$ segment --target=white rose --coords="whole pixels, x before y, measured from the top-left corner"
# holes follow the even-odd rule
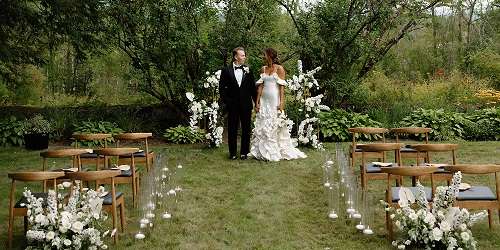
[[[396,227],[399,229],[401,229],[401,223],[398,219],[395,223]]]
[[[442,239],[443,233],[439,228],[434,228],[432,231],[432,235],[435,241],[440,241]]]
[[[192,102],[194,99],[194,94],[190,92],[186,92],[186,96],[188,99],[188,100]]]
[[[409,218],[414,221],[417,220],[418,216],[414,213],[412,213],[414,212],[410,213]]]
[[[440,228],[443,232],[447,232],[451,230],[451,227],[449,223],[445,221],[444,221],[439,224]]]
[[[71,187],[71,182],[63,182],[62,184],[64,188],[68,188]]]
[[[54,240],[55,234],[53,231],[50,231],[46,234],[46,239],[49,241],[51,241],[53,238]]]
[[[427,213],[424,219],[424,222],[432,226],[433,226],[436,220],[435,219],[434,215],[431,213]]]
[[[66,238],[63,242],[64,245],[69,246],[71,245],[71,240],[67,239]]]
[[[399,244],[398,249],[405,249],[405,245],[400,245]]]
[[[79,233],[83,230],[84,224],[79,221],[75,221],[77,222],[74,222],[71,228],[72,230],[73,231],[77,233]]]
[[[46,217],[42,214],[38,214],[37,216],[36,214],[35,221],[36,223],[41,224],[46,220]]]
[[[461,231],[465,231],[467,229],[467,225],[463,223],[464,224],[460,224],[459,227],[459,228]]]
[[[469,241],[470,240],[470,236],[468,232],[462,232],[460,235],[465,242]]]

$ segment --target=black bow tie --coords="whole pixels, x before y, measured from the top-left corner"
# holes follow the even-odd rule
[[[238,66],[236,66],[235,65],[234,70],[240,69],[243,70],[244,66],[242,65]]]

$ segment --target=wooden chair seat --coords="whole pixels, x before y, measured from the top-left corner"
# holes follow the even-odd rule
[[[409,154],[411,153],[416,154],[418,151],[410,147],[412,145],[406,145],[400,149],[402,155],[403,154]]]
[[[135,161],[135,156],[132,155],[139,152],[140,148],[128,148],[124,147],[122,148],[104,148],[96,150],[94,152],[105,157],[107,160],[109,156],[110,157],[122,157],[129,156],[127,162],[130,166],[130,169],[126,171],[122,171],[115,177],[113,181],[117,184],[131,184],[132,192],[132,202],[135,207],[139,191],[139,173],[136,168]],[[109,184],[109,179],[102,179],[96,182],[99,183]]]
[[[366,163],[367,154],[372,153],[379,153],[384,154],[383,160],[385,160],[385,152],[394,151],[394,162],[400,163],[399,151],[403,144],[399,143],[374,143],[368,144],[357,145],[362,150],[361,155],[362,164],[360,165],[361,185],[363,190],[367,189],[368,180],[383,180],[387,178],[387,174],[381,171],[382,168],[371,163]]]
[[[119,147],[121,141],[143,141],[145,148],[139,152],[134,153],[134,158],[136,158],[136,163],[145,163],[147,172],[151,169],[155,155],[155,153],[149,149],[148,138],[152,137],[153,133],[124,133],[113,136],[115,137],[117,147]],[[127,162],[132,156],[120,156],[118,160],[118,164],[123,164]]]
[[[497,199],[495,194],[494,193],[489,187],[485,186],[472,186],[471,188],[467,190],[461,191],[458,193],[457,200],[495,200]]]
[[[399,193],[400,187],[392,187],[391,192],[392,190],[392,196],[391,194],[392,200],[392,202],[398,202],[400,198],[399,197]],[[428,187],[424,187],[424,189],[426,196],[427,201],[432,201],[432,189]],[[415,196],[417,195],[418,189],[417,187],[405,187],[409,189],[414,195]]]
[[[66,173],[67,177],[74,181],[76,180],[85,181],[95,181],[97,186],[99,182],[104,180],[108,181],[111,186],[111,190],[103,197],[103,209],[112,212],[113,228],[117,228],[117,221],[118,215],[117,208],[121,209],[120,210],[120,217],[121,231],[124,232],[125,228],[125,202],[123,193],[116,191],[115,186],[115,178],[120,174],[120,170],[104,170],[100,171],[76,172],[70,173]],[[115,234],[114,239],[115,244],[118,239],[118,234]]]
[[[56,179],[61,177],[66,174],[63,172],[57,172],[41,171],[39,172],[24,172],[8,173],[8,177],[12,180],[9,198],[8,239],[8,248],[12,248],[13,229],[14,223],[14,218],[22,216],[25,217],[24,224],[24,229],[26,234],[27,228],[27,207],[21,206],[21,202],[27,204],[26,198],[22,201],[23,196],[21,199],[21,201],[15,202],[15,187],[17,181],[28,182],[38,182],[43,181],[44,185],[44,190],[45,192],[46,182],[51,179],[53,184],[53,188],[57,193],[56,184]],[[45,194],[34,193],[32,195],[39,195],[41,198]]]
[[[112,205],[113,200],[112,193],[108,192],[109,193],[102,197],[101,197],[103,200],[103,205]],[[116,197],[117,200],[121,198],[123,194],[122,192],[118,192],[118,191],[115,193]]]
[[[480,185],[477,186],[473,185],[470,189],[459,192],[455,203],[458,207],[470,209],[488,209],[488,216],[489,228],[493,229],[493,211],[496,210],[500,212],[500,201],[499,197],[500,193],[500,165],[490,164],[459,164],[455,165],[445,166],[445,169],[453,173],[460,171],[464,175],[494,175],[495,179],[495,193],[489,187]]]
[[[89,158],[93,159],[98,158],[98,155],[99,154],[93,153],[85,153],[79,156],[82,158],[89,159]],[[103,156],[99,156],[99,157],[103,158]]]
[[[437,167],[433,166],[425,166],[407,167],[401,166],[399,167],[385,167],[381,168],[382,172],[387,174],[387,187],[385,191],[386,201],[390,206],[397,207],[398,205],[397,201],[399,201],[399,187],[392,187],[391,182],[392,178],[400,178],[407,176],[417,178],[428,175],[431,177],[431,188],[425,187],[424,188],[426,195],[426,200],[431,201],[434,194],[434,190],[433,173],[437,172]],[[393,237],[392,221],[388,211],[386,211],[386,225],[388,232],[388,236],[391,241]],[[409,188],[413,194],[417,194],[417,187],[409,187]]]

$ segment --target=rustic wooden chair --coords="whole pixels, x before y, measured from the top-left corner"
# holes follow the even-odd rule
[[[119,206],[120,212],[120,220],[121,232],[124,232],[125,228],[125,205],[124,196],[122,192],[117,192],[115,188],[115,179],[122,173],[118,170],[104,170],[100,171],[94,171],[78,172],[66,173],[66,177],[72,180],[73,184],[76,180],[85,181],[93,181],[97,182],[101,181],[109,183],[111,187],[111,192],[102,197],[103,201],[102,207],[106,210],[111,212],[112,215],[113,229],[117,229],[117,209]],[[118,234],[115,234],[114,239],[115,244],[118,239]]]
[[[388,174],[381,172],[381,167],[376,165],[372,163],[367,164],[366,159],[368,155],[373,155],[377,154],[382,155],[382,163],[386,161],[385,153],[388,152],[393,151],[395,156],[394,163],[396,163],[400,166],[401,165],[400,150],[403,144],[399,143],[373,143],[369,144],[356,145],[361,149],[361,154],[362,164],[360,165],[361,183],[363,190],[367,188],[367,184],[368,180],[382,180],[386,178]]]
[[[451,157],[451,165],[457,165],[456,158],[456,151],[460,145],[456,144],[415,144],[409,146],[417,151],[416,156],[416,165],[418,166],[422,164],[420,155],[426,155],[424,163],[432,164],[431,154],[441,152],[449,152]],[[439,170],[434,174],[434,181],[446,181],[449,186],[450,182],[453,176],[450,172],[444,169],[444,166],[439,166]],[[422,176],[422,178],[426,178],[426,176]]]
[[[393,128],[390,130],[395,136],[396,142],[399,143],[400,141],[400,136],[403,135],[424,135],[424,143],[427,144],[429,143],[429,134],[432,130],[431,128],[417,127],[402,127],[400,128]],[[405,146],[401,148],[401,155],[402,159],[408,158],[415,159],[416,157],[417,151],[414,149],[409,146],[411,145],[405,145]],[[425,162],[426,160],[427,154],[426,154],[422,156]]]
[[[61,149],[49,150],[39,153],[42,158],[42,170],[44,171],[48,170],[47,161],[48,159],[53,158],[69,158],[72,160],[71,167],[74,168],[78,169],[78,171],[81,171],[81,158],[80,156],[87,153],[91,151],[91,149],[76,149],[70,148],[72,149]]]
[[[399,193],[400,187],[392,187],[391,180],[395,178],[402,180],[405,176],[416,178],[423,176],[430,176],[431,184],[431,188],[425,187],[424,189],[426,196],[427,201],[431,202],[434,195],[435,189],[433,180],[433,176],[436,171],[438,171],[438,167],[430,167],[419,166],[415,167],[394,167],[382,168],[381,172],[387,175],[387,186],[385,194],[386,198],[386,202],[391,206],[399,207]],[[388,236],[392,241],[393,235],[392,221],[390,219],[389,212],[386,212],[386,225],[388,232]],[[415,187],[409,187],[412,193],[416,195],[418,189]]]
[[[26,198],[23,196],[18,202],[14,203],[15,199],[15,187],[16,181],[29,182],[36,182],[43,181],[45,186],[46,181],[51,180],[53,184],[53,189],[57,191],[56,184],[56,179],[64,176],[66,174],[63,172],[18,172],[14,173],[9,173],[8,176],[12,180],[11,185],[9,205],[9,213],[8,236],[8,249],[12,248],[13,229],[14,217],[19,216],[24,216],[24,230],[26,233],[28,224],[27,215],[27,209],[26,204],[28,203]],[[43,192],[44,193],[32,193],[35,197],[40,198],[40,197],[45,198],[47,197],[47,193]]]
[[[495,193],[487,186],[472,186],[469,190],[460,191],[457,197],[456,205],[463,208],[472,209],[488,209],[488,216],[489,228],[492,229],[493,225],[493,220],[492,216],[493,210],[498,210],[500,219],[500,165],[486,164],[462,164],[458,165],[446,166],[445,169],[453,173],[459,171],[463,174],[478,175],[485,175],[494,174],[495,178]]]
[[[140,141],[144,143],[145,147],[141,152],[134,153],[135,161],[137,163],[146,163],[146,170],[149,171],[152,165],[154,157],[154,152],[149,150],[148,139],[150,137],[152,137],[152,133],[123,133],[114,136],[116,143],[117,147],[120,147],[120,141]],[[130,156],[125,156],[118,160],[118,164],[126,163],[130,161]]]
[[[107,144],[108,140],[113,138],[111,134],[101,133],[91,133],[87,134],[73,134],[72,137],[73,141],[74,139],[74,144],[75,148],[79,148],[80,141],[81,142],[98,141],[102,141],[104,145],[104,148],[107,148]],[[99,169],[99,165],[102,164],[104,165],[106,160],[104,157],[98,155],[94,152],[89,152],[91,153],[85,153],[80,155],[81,160],[82,164],[87,163],[95,163],[96,165],[96,169]]]
[[[354,128],[349,128],[348,130],[352,135],[352,143],[350,149],[351,167],[354,167],[357,156],[360,156],[362,151],[359,147],[361,144],[357,143],[357,138],[360,134],[373,135],[380,135],[382,139],[381,141],[384,143],[386,142],[385,134],[390,131],[386,128],[366,127],[358,127]],[[365,155],[365,157],[374,158],[379,159],[380,162],[385,156],[383,152],[371,152]]]
[[[97,154],[106,157],[120,157],[129,156],[130,162],[130,169],[126,171],[121,171],[121,174],[113,178],[116,184],[131,184],[132,190],[133,205],[136,206],[136,202],[139,191],[139,174],[137,171],[135,164],[135,158],[134,153],[139,152],[139,148],[104,148],[93,151]],[[103,180],[96,181],[96,185],[103,184],[109,184],[109,181]]]

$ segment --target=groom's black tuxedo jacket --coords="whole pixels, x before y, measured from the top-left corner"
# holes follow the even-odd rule
[[[243,69],[243,75],[242,79],[241,86],[239,86],[234,73],[233,65],[232,62],[229,66],[222,69],[220,79],[219,86],[219,90],[220,96],[223,102],[228,110],[253,110],[253,105],[252,101],[256,101],[257,91],[254,78],[251,71],[247,73]]]

